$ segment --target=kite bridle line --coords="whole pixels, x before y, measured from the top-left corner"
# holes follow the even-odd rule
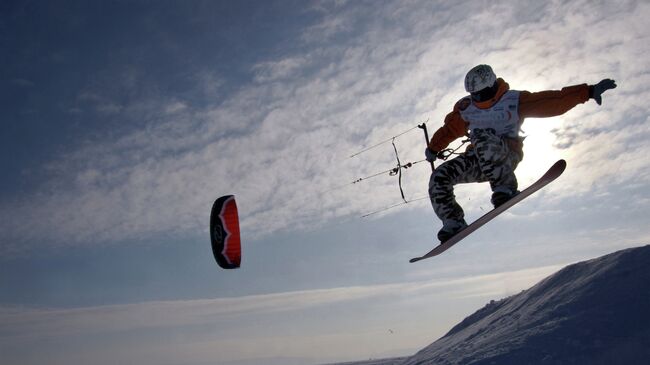
[[[395,139],[417,128],[422,129],[424,134],[426,144],[428,145],[430,140],[426,124],[428,118],[425,122],[398,134],[388,139],[371,146],[351,155],[350,158],[354,157],[379,146],[386,143],[391,142],[394,150],[397,163],[396,167],[357,179],[346,185],[355,184],[387,173],[391,176],[398,176],[398,184],[402,201],[402,202],[381,209],[364,215],[361,217],[367,217],[371,215],[391,209],[395,207],[428,198],[428,196],[407,200],[404,193],[402,185],[402,170],[407,169],[417,164],[428,160],[425,159],[420,160],[413,162],[408,162],[402,165],[395,142]],[[456,153],[468,140],[464,140],[460,146],[455,149],[446,149],[438,153],[437,157],[443,160],[447,160],[451,155],[458,154]],[[429,162],[433,172],[435,169],[433,162]]]

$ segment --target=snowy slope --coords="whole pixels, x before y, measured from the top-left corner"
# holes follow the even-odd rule
[[[391,359],[371,360],[356,362],[347,362],[343,363],[331,364],[329,365],[396,365],[401,364],[404,359],[405,358],[393,358]]]
[[[650,246],[621,251],[596,259],[568,266],[524,292],[497,302],[492,302],[457,325],[445,336],[401,363],[405,365],[428,364],[650,364]]]
[[[511,297],[498,301],[493,301],[452,328],[449,333],[411,357],[400,359],[388,359],[381,365],[464,364],[483,365],[556,364],[650,364],[650,245],[621,251],[595,259],[571,265],[550,276],[531,288]],[[369,364],[367,361],[354,364]]]

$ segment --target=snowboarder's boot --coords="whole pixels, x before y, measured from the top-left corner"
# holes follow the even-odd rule
[[[492,194],[491,203],[493,204],[494,208],[497,208],[505,203],[513,197],[519,193],[519,191],[511,192],[497,191]]]
[[[462,230],[467,227],[467,223],[464,220],[460,221],[453,221],[449,220],[444,222],[443,228],[438,232],[437,237],[440,242],[440,245],[444,243],[455,235]]]

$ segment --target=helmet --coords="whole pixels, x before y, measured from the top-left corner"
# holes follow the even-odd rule
[[[471,69],[467,74],[465,78],[465,88],[467,92],[471,93],[475,93],[489,87],[493,86],[497,79],[495,74],[490,66],[482,64]]]

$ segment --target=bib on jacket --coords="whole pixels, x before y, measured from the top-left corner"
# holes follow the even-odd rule
[[[509,90],[501,97],[499,101],[489,108],[485,109],[480,109],[473,104],[469,96],[460,101],[460,111],[461,116],[469,125],[470,132],[476,129],[493,129],[497,135],[512,138],[517,138],[519,133],[520,124],[519,111],[519,91]]]

